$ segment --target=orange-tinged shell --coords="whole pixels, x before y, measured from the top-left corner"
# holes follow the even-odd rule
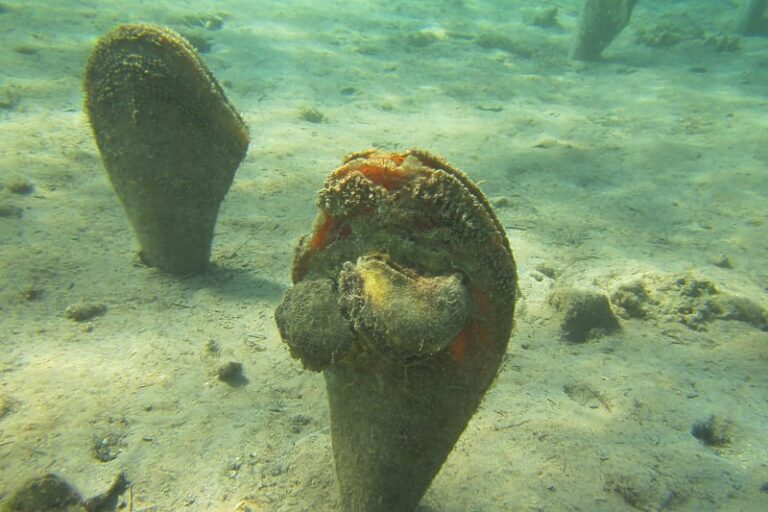
[[[292,268],[294,285],[276,311],[276,321],[293,354],[310,369],[323,370],[331,414],[331,435],[343,512],[413,511],[473,414],[497,372],[509,341],[517,287],[514,261],[505,234],[483,194],[466,176],[435,156],[417,149],[396,154],[372,150],[348,155],[342,166],[329,176],[319,198],[320,211],[312,233],[299,241]],[[318,340],[329,332],[337,333],[334,340]]]
[[[471,319],[457,337],[450,351],[454,359],[463,361],[468,349],[479,343],[496,345],[496,351],[506,346],[511,329],[516,290],[516,276],[514,260],[504,231],[483,194],[465,175],[440,158],[420,150],[393,153],[370,150],[345,156],[343,165],[329,175],[317,203],[321,210],[311,234],[300,242],[294,258],[293,279],[295,283],[306,279],[325,278],[336,279],[344,262],[354,262],[361,256],[381,254],[395,265],[410,269],[422,276],[443,276],[460,273],[473,301]]]

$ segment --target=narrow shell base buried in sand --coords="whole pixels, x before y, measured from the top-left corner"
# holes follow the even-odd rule
[[[176,274],[201,272],[208,264],[215,223],[220,205],[247,150],[249,139],[245,124],[225,96],[222,89],[191,45],[177,34],[165,28],[149,25],[122,25],[99,40],[88,61],[85,80],[86,110],[110,180],[124,208],[141,247],[141,259],[148,264]]]
[[[738,32],[744,35],[764,35],[768,30],[768,12],[766,12],[768,5],[768,0],[742,0],[742,4],[738,12],[736,25]]]
[[[276,311],[276,320],[284,341],[307,368],[324,372],[330,405],[332,442],[343,512],[401,512],[414,510],[478,406],[496,374],[510,337],[517,285],[514,262],[505,234],[482,193],[467,177],[442,160],[423,151],[413,150],[404,153],[362,152],[347,157],[344,164],[329,176],[319,198],[320,213],[312,233],[300,241],[293,260],[293,285]]]
[[[636,0],[584,0],[580,15],[572,57],[577,60],[588,61],[597,60],[603,51],[621,32],[629,22]]]

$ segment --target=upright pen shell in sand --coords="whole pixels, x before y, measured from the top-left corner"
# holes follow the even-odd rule
[[[320,211],[312,233],[299,242],[293,261],[293,285],[276,311],[277,325],[292,354],[310,369],[324,372],[331,413],[331,435],[343,512],[413,511],[466,426],[496,374],[511,333],[517,285],[514,261],[505,233],[482,193],[466,176],[441,159],[421,150],[389,154],[372,150],[351,155],[328,178],[318,200]]]
[[[110,180],[124,208],[141,248],[140,256],[145,263],[175,274],[199,273],[208,266],[214,229],[220,205],[230,187],[236,170],[247,151],[249,136],[244,122],[226,97],[223,90],[192,46],[174,31],[153,25],[133,24],[120,26],[99,40],[88,61],[85,80],[86,110]]]

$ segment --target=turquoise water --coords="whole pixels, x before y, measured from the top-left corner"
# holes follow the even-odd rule
[[[345,154],[370,148],[397,152],[420,147],[447,159],[480,187],[501,223],[517,263],[519,289],[513,334],[495,382],[419,505],[420,512],[535,510],[762,510],[768,508],[766,330],[768,189],[766,131],[768,37],[738,32],[740,2],[643,0],[634,8],[629,23],[593,62],[572,59],[581,1],[267,2],[0,1],[0,500],[8,503],[25,482],[52,472],[73,485],[83,499],[112,491],[110,510],[339,511],[324,379],[292,358],[272,317],[291,284],[291,260],[297,240],[313,228],[318,191]],[[208,272],[175,277],[142,263],[131,226],[106,174],[84,107],[85,64],[98,39],[123,22],[169,26],[192,43],[249,129],[250,145],[219,212]],[[579,310],[578,296],[601,297],[608,310]],[[219,376],[230,361],[242,364],[242,377],[228,383]],[[585,320],[587,336],[574,341],[569,317]],[[615,317],[617,331],[589,321]]]

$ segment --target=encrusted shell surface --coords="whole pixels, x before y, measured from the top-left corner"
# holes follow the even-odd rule
[[[413,511],[479,404],[497,372],[509,340],[517,288],[515,266],[505,234],[482,193],[467,177],[439,158],[418,149],[396,154],[372,150],[348,155],[342,166],[329,176],[319,197],[320,212],[310,235],[303,238],[296,249],[292,271],[294,284],[276,312],[277,323],[293,354],[309,368],[323,371],[328,393],[334,456],[343,512]],[[337,332],[333,340],[318,342],[316,338]]]
[[[516,290],[515,264],[505,233],[481,191],[462,173],[440,158],[420,150],[392,153],[369,150],[345,156],[343,165],[328,176],[318,201],[320,212],[312,233],[301,240],[296,250],[292,272],[295,283],[310,279],[337,279],[345,262],[355,262],[361,257],[376,255],[396,268],[402,268],[423,278],[459,275],[470,297],[468,321],[449,346],[455,361],[463,361],[468,350],[477,344],[494,345],[497,351],[506,346],[511,329]]]
[[[145,24],[127,24],[118,27],[99,39],[88,61],[85,73],[86,111],[111,182],[126,212],[141,247],[141,256],[145,263],[176,274],[194,273],[205,269],[208,263],[214,228],[220,205],[248,148],[249,136],[244,122],[226,97],[223,90],[195,50],[183,37],[166,28]]]

